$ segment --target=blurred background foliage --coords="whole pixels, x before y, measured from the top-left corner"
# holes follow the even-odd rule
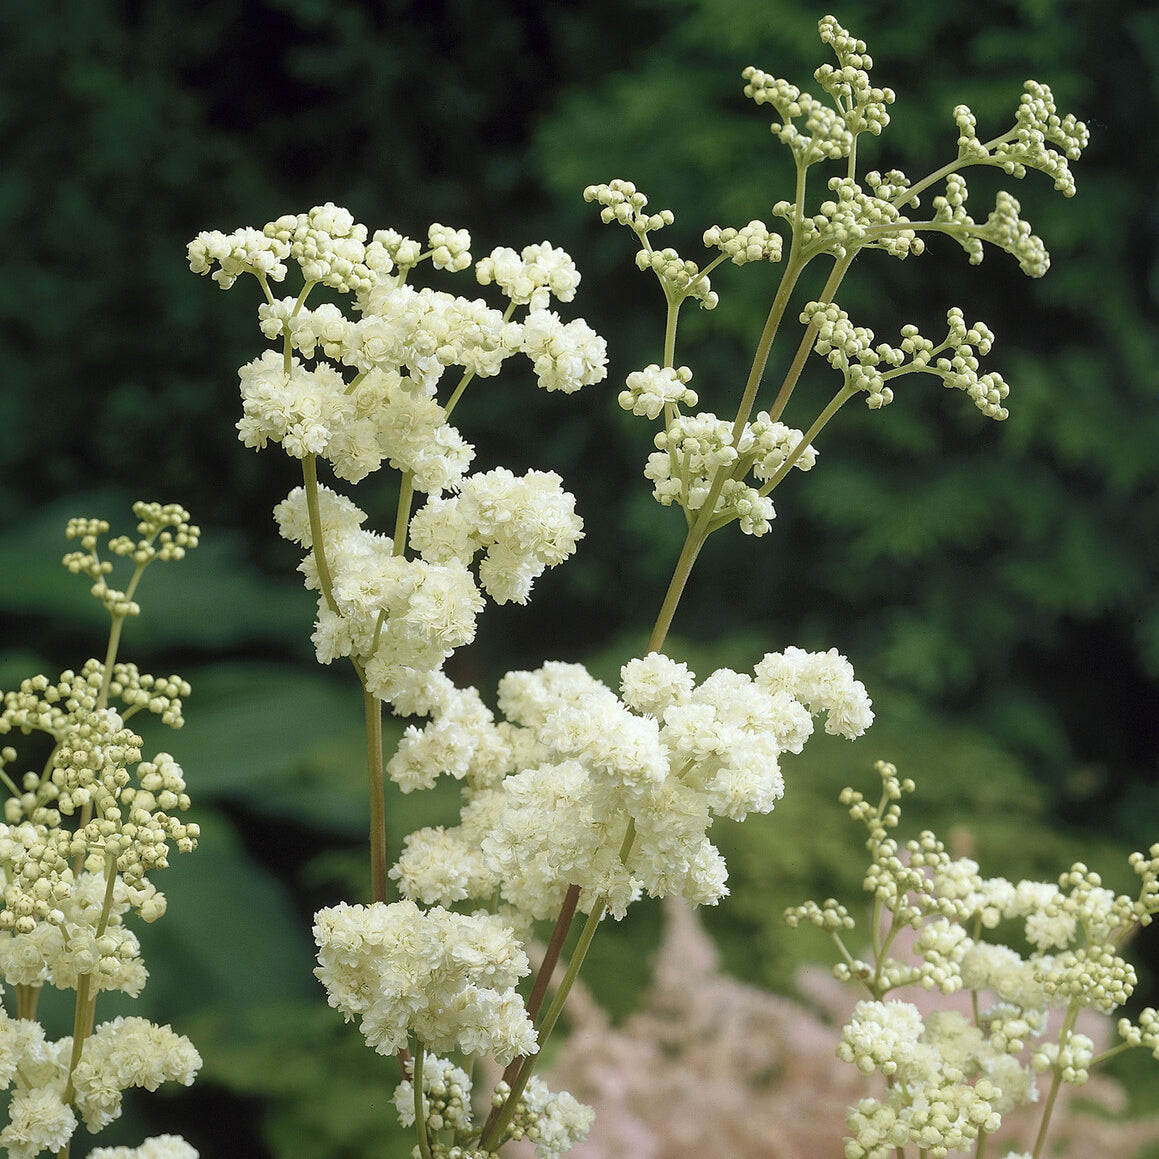
[[[661,240],[695,258],[706,225],[742,225],[791,193],[786,158],[740,86],[749,63],[805,86],[823,60],[815,23],[829,9],[797,0],[593,0],[533,5],[511,0],[10,0],[0,7],[0,225],[5,247],[0,314],[8,339],[0,401],[0,687],[79,663],[102,648],[102,612],[58,565],[68,515],[100,515],[126,530],[134,497],[183,502],[203,527],[205,544],[181,566],[150,571],[122,654],[150,671],[179,671],[194,684],[185,731],[146,738],[183,761],[206,837],[165,875],[171,914],[141,934],[154,978],[136,1009],[192,1034],[207,1059],[203,1080],[180,1098],[153,1096],[100,1142],[179,1128],[206,1153],[320,1159],[406,1153],[384,1128],[395,1074],[323,1005],[311,974],[309,919],[316,905],[364,895],[360,704],[348,673],[313,666],[307,639],[314,611],[268,513],[296,480],[289,462],[237,444],[236,368],[259,349],[256,287],[243,281],[227,298],[186,270],[184,244],[200,230],[255,224],[332,199],[369,224],[423,236],[430,220],[471,228],[477,254],[548,238],[572,251],[585,277],[575,309],[611,340],[610,382],[575,400],[542,395],[508,376],[473,387],[458,414],[483,467],[558,469],[577,496],[588,531],[577,560],[541,582],[530,607],[492,610],[453,674],[489,694],[503,669],[592,656],[607,678],[644,640],[682,534],[679,514],[655,508],[639,475],[653,431],[614,406],[623,376],[660,355],[663,301],[634,265],[631,236],[602,226],[578,195],[586,183],[624,176],[678,218]],[[785,485],[773,534],[760,542],[727,533],[708,544],[677,620],[674,645],[704,673],[791,643],[845,651],[874,695],[880,722],[853,747],[822,743],[793,766],[788,797],[773,816],[722,831],[735,896],[708,920],[732,970],[781,988],[825,947],[781,930],[784,905],[859,888],[860,840],[833,798],[883,755],[920,782],[912,819],[937,828],[996,874],[1051,876],[1080,856],[1125,888],[1124,852],[1159,838],[1159,410],[1158,151],[1149,132],[1159,105],[1159,10],[1145,0],[981,0],[968,6],[846,0],[831,11],[871,48],[877,81],[898,91],[891,127],[866,160],[920,177],[955,152],[954,104],[971,104],[987,137],[1008,126],[1025,78],[1042,79],[1093,131],[1069,204],[1037,173],[1012,188],[1056,263],[1044,281],[1028,282],[1001,252],[974,270],[953,244],[905,262],[863,254],[841,292],[842,306],[888,341],[906,321],[935,334],[951,304],[990,323],[999,340],[989,362],[1012,383],[1009,421],[995,426],[931,382],[909,379],[883,414],[851,405],[824,432],[818,469]],[[679,350],[708,409],[736,395],[778,271],[724,268],[714,283],[722,302],[713,314],[685,311]],[[620,1013],[644,981],[659,914],[645,905],[595,943],[591,985]],[[787,419],[805,427],[835,386],[820,362],[804,378]],[[392,840],[431,818],[429,798],[394,802]],[[387,523],[390,487],[371,481],[359,497]],[[1001,183],[970,175],[976,218]],[[454,789],[436,792],[434,810],[454,815]],[[1139,939],[1144,960],[1159,958],[1154,936]],[[1154,1074],[1124,1070],[1139,1093]],[[1154,965],[1142,988],[1155,1003]],[[790,354],[774,351],[770,380]]]

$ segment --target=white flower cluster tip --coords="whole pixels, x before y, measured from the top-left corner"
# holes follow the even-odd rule
[[[815,466],[817,454],[802,432],[770,418],[767,412],[761,412],[743,428],[739,442],[734,443],[732,424],[706,411],[694,415],[675,414],[654,440],[658,452],[650,455],[643,474],[653,483],[653,495],[661,505],[677,504],[689,513],[700,511],[712,493],[719,473],[724,473],[723,482],[717,487],[712,519],[720,525],[736,520],[743,533],[759,536],[769,532],[776,511],[768,494],[770,483],[789,464],[804,472]],[[644,414],[653,403],[644,392],[644,383],[638,384]],[[659,375],[651,375],[648,384],[655,392]],[[745,480],[751,473],[762,486],[754,486]],[[632,395],[632,382],[629,378],[629,399]]]
[[[569,254],[545,242],[516,251],[499,247],[475,266],[479,285],[497,284],[511,302],[505,313],[480,301],[406,284],[408,275],[422,260],[455,274],[471,266],[469,233],[436,223],[428,228],[429,249],[391,229],[370,233],[347,210],[330,203],[268,223],[263,230],[201,233],[188,247],[190,268],[229,288],[242,273],[253,273],[267,297],[258,314],[263,333],[283,346],[241,368],[244,416],[237,426],[243,443],[258,449],[273,441],[295,458],[328,458],[339,477],[356,482],[388,461],[399,464],[391,445],[410,431],[410,416],[390,412],[406,406],[405,395],[417,409],[435,393],[447,368],[461,367],[465,378],[494,376],[510,356],[521,353],[531,361],[542,389],[567,393],[602,380],[606,373],[606,343],[579,318],[565,323],[549,306],[552,299],[570,303],[581,278]],[[452,488],[472,455],[455,431],[422,414],[417,420],[434,457],[449,451],[455,469],[430,472],[426,490]],[[353,296],[354,319],[331,302],[307,310],[306,299],[316,284]],[[297,262],[305,283],[299,296],[274,299],[268,283],[286,278],[286,259]],[[529,308],[522,322],[509,317],[516,305]]]
[[[436,1053],[457,1049],[469,1054],[484,1052],[503,1064],[538,1050],[535,1031],[514,986],[529,970],[528,961],[510,926],[495,915],[464,916],[438,907],[422,912],[412,901],[367,906],[343,904],[318,911],[313,929],[320,963],[315,972],[327,989],[330,1005],[342,1011],[348,1021],[357,1018],[369,1045],[383,1055],[405,1049],[410,1033]]]

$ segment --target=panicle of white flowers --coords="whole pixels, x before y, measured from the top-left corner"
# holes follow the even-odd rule
[[[318,911],[313,929],[320,963],[314,972],[326,988],[330,1005],[341,1011],[348,1022],[357,1018],[367,1043],[382,1055],[405,1049],[410,1033],[436,1053],[459,1049],[468,1054],[482,1052],[504,1063],[537,1051],[537,1036],[514,984],[529,971],[528,960],[510,925],[498,916],[481,912],[468,916],[436,906],[423,912],[410,900],[366,906],[343,904]]]
[[[595,1117],[592,1108],[578,1101],[566,1091],[554,1092],[537,1076],[532,1076],[516,1105],[506,1136],[513,1140],[526,1140],[534,1144],[536,1159],[557,1159],[586,1138]],[[511,1087],[502,1081],[496,1085],[494,1095],[497,1105],[510,1095]]]
[[[13,1020],[0,1011],[0,1083],[11,1090],[8,1125],[0,1133],[0,1142],[8,1155],[32,1158],[46,1149],[58,1152],[65,1147],[81,1120],[93,1134],[121,1115],[122,1092],[135,1087],[154,1091],[163,1081],[192,1084],[202,1060],[189,1040],[169,1029],[135,1017],[119,1017],[96,1027],[86,1039],[77,1065],[70,1071],[72,1037],[49,1041],[39,1023],[25,1019]],[[166,1143],[141,1152],[143,1157],[194,1156],[198,1153],[178,1139],[166,1137]],[[72,1094],[71,1102],[64,1101],[69,1090]]]
[[[580,666],[551,663],[534,672],[509,673],[500,683],[498,701],[506,720],[496,724],[474,694],[450,702],[423,730],[411,729],[387,771],[406,788],[430,784],[446,770],[466,781],[465,802],[458,827],[425,829],[413,834],[392,873],[404,895],[429,905],[488,899],[497,891],[514,911],[537,918],[551,916],[571,885],[582,889],[580,907],[587,912],[602,898],[617,918],[637,896],[677,894],[697,903],[715,903],[726,893],[724,861],[706,834],[713,815],[739,820],[751,812],[770,812],[784,790],[779,758],[800,751],[813,728],[813,716],[826,713],[826,731],[851,738],[861,734],[873,719],[869,699],[843,656],[790,649],[766,656],[750,676],[722,668],[698,684],[687,666],[655,654],[623,666],[620,697]],[[442,726],[449,715],[458,727],[448,734]]]
[[[688,416],[677,413],[653,439],[659,451],[649,456],[644,473],[653,484],[653,496],[662,506],[676,504],[689,513],[700,511],[711,494],[719,472],[725,472],[724,485],[718,488],[712,517],[718,526],[736,520],[744,533],[759,536],[769,531],[776,511],[766,490],[744,482],[751,472],[761,484],[767,484],[787,462],[803,472],[813,468],[818,454],[801,431],[771,419],[763,410],[744,428],[739,441],[734,443],[733,425],[708,411]],[[663,384],[672,382],[671,374],[644,372],[644,382],[629,380],[629,396]],[[648,413],[648,407],[639,402],[636,413]]]
[[[205,274],[220,265],[215,277],[227,289],[241,272],[255,273],[267,295],[258,317],[266,338],[283,341],[284,350],[259,357],[240,370],[244,417],[237,423],[242,442],[259,449],[274,441],[294,458],[327,458],[338,476],[355,483],[388,461],[402,471],[415,470],[419,489],[436,493],[454,488],[473,455],[432,398],[446,369],[459,366],[467,376],[494,376],[507,358],[520,352],[531,360],[544,390],[571,392],[605,377],[605,342],[580,319],[565,323],[548,307],[551,300],[572,301],[580,278],[569,255],[545,241],[516,252],[498,248],[475,266],[479,285],[498,284],[513,306],[530,308],[521,323],[479,301],[406,284],[407,275],[422,261],[455,274],[471,266],[469,233],[436,223],[428,229],[428,249],[390,229],[370,234],[347,210],[329,203],[268,223],[261,232],[240,230],[228,247],[220,234],[202,234],[188,247],[191,270]],[[298,262],[305,284],[298,298],[273,299],[268,279],[283,280],[259,260],[272,241],[279,255]],[[331,302],[306,310],[306,296],[317,283],[353,296],[353,319]],[[444,456],[455,465],[449,470],[437,470],[432,461]],[[398,441],[409,441],[409,454],[399,452]],[[351,382],[344,367],[357,372]]]
[[[932,832],[900,845],[890,834],[899,824],[901,795],[914,789],[890,764],[878,762],[882,791],[876,807],[851,788],[841,798],[853,818],[866,826],[871,862],[863,886],[874,899],[874,920],[883,922],[872,961],[856,961],[845,945],[855,924],[845,907],[833,899],[794,907],[785,914],[791,927],[803,921],[830,932],[842,955],[833,975],[864,987],[871,996],[857,1005],[837,1053],[865,1073],[881,1072],[890,1082],[887,1096],[863,1100],[849,1115],[846,1154],[863,1159],[885,1159],[912,1142],[933,1156],[968,1147],[980,1132],[993,1133],[1005,1113],[1038,1097],[1034,1074],[1047,1073],[1055,1084],[1084,1085],[1097,1058],[1091,1037],[1074,1029],[1074,1018],[1086,1007],[1108,1014],[1131,997],[1136,973],[1115,949],[1131,928],[1156,910],[1154,884],[1159,858],[1142,873],[1141,902],[1109,891],[1085,865],[1076,864],[1055,883],[985,879],[973,859],[951,857]],[[922,1014],[914,1004],[885,997],[894,990],[913,985],[948,995],[962,988],[973,994],[973,1021],[953,1009]],[[1118,1028],[1126,1046],[1145,1046],[1159,1054],[1159,1016],[1147,1009],[1136,1024],[1121,1018]],[[983,933],[1020,920],[1030,953],[983,939]],[[886,949],[902,940],[914,951],[913,963],[888,955]],[[1047,1039],[1051,1007],[1065,1012],[1056,1039]],[[1136,853],[1131,862],[1140,867],[1148,860]]]

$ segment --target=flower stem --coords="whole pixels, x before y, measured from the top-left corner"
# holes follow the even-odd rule
[[[332,580],[326,558],[318,497],[318,486],[316,456],[307,454],[302,460],[303,478],[311,533],[312,549],[318,573],[321,590],[328,606],[333,613],[339,614],[332,588]]]
[[[371,849],[371,883],[373,900],[380,902],[387,902],[387,845],[383,766],[381,704],[378,698],[364,688],[364,705],[370,821],[369,833]]]
[[[431,1151],[425,1114],[423,1088],[423,1065],[425,1050],[424,1044],[415,1035],[412,1066],[412,1081],[414,1096],[415,1124],[419,1152],[423,1159],[431,1159]]]

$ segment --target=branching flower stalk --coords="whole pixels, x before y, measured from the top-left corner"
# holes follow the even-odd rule
[[[197,846],[198,826],[178,818],[190,805],[181,768],[167,752],[142,761],[142,739],[124,725],[142,710],[179,729],[189,685],[178,676],[155,677],[117,660],[124,622],[141,612],[135,597],[144,569],[156,561],[179,561],[200,535],[180,506],[135,503],[139,539],[121,535],[108,540],[109,552],[136,565],[124,590],[109,587],[113,561],[100,558],[99,543],[110,527],[100,519],[70,519],[65,535],[80,544],[62,560],[69,572],[85,576],[112,619],[104,662],[89,658],[79,671],[65,670],[55,683],[39,674],[4,695],[0,735],[43,733],[51,747],[43,766],[15,776],[8,769],[21,758],[11,745],[0,750],[0,778],[9,792],[0,829],[0,875],[4,888],[4,908],[0,912],[0,974],[17,995],[15,1020],[0,1008],[0,1076],[12,1092],[0,1144],[13,1159],[27,1159],[45,1152],[67,1159],[80,1120],[93,1134],[121,1115],[121,1091],[138,1085],[152,1089],[165,1080],[191,1083],[202,1061],[186,1038],[134,1016],[94,1025],[99,993],[112,990],[137,996],[147,979],[137,938],[123,919],[131,910],[148,923],[162,916],[167,905],[148,875],[167,866],[171,845],[185,853]],[[37,1019],[38,997],[45,985],[75,992],[72,1036],[50,1043]],[[132,1156],[148,1154],[168,1159],[196,1159],[196,1151],[177,1136],[163,1136],[126,1151]]]
[[[1159,1013],[1147,1007],[1135,1022],[1123,1017],[1117,1027],[1122,1043],[1097,1054],[1079,1019],[1088,1010],[1108,1015],[1129,999],[1136,983],[1134,969],[1116,952],[1125,938],[1159,914],[1159,843],[1129,859],[1141,882],[1137,897],[1113,894],[1084,864],[1076,864],[1055,883],[984,878],[972,858],[953,858],[929,830],[902,845],[892,834],[900,824],[902,796],[914,791],[914,781],[900,778],[893,765],[878,762],[881,793],[876,807],[850,787],[840,797],[853,819],[867,828],[870,859],[863,886],[872,897],[870,960],[856,959],[846,948],[856,924],[847,907],[835,899],[793,907],[785,914],[790,926],[809,923],[831,934],[840,956],[833,975],[867,993],[844,1032],[838,1055],[867,1075],[879,1072],[886,1080],[885,1098],[865,1098],[849,1114],[846,1154],[854,1159],[904,1159],[908,1155],[985,1154],[987,1141],[1008,1112],[1038,1100],[1037,1074],[1050,1077],[1030,1157],[1045,1156],[1052,1116],[1063,1084],[1083,1087],[1094,1067],[1127,1048],[1144,1046],[1159,1060]],[[923,1014],[912,1002],[887,996],[908,990],[912,993],[969,994],[971,1017],[949,1008]],[[1002,922],[1018,923],[1025,948],[1020,950],[992,940]]]
[[[425,245],[389,229],[373,233],[333,203],[230,234],[204,232],[188,246],[191,268],[227,288],[248,272],[263,286],[259,325],[276,348],[241,368],[241,440],[255,449],[274,443],[302,462],[303,484],[275,509],[280,531],[306,552],[299,568],[319,600],[313,643],[320,662],[350,658],[365,694],[371,815],[371,905],[341,903],[317,913],[318,974],[331,1001],[379,1053],[397,1053],[404,1073],[394,1101],[422,1159],[495,1156],[509,1139],[531,1139],[541,1159],[561,1155],[586,1133],[592,1114],[564,1092],[551,1093],[533,1071],[601,919],[618,920],[642,894],[714,905],[727,893],[725,865],[707,833],[714,817],[770,812],[784,791],[780,761],[800,751],[823,713],[827,732],[856,738],[873,720],[869,697],[839,652],[769,651],[750,674],[721,669],[702,680],[662,649],[706,538],[734,521],[746,535],[765,535],[775,514],[771,496],[791,472],[816,465],[815,441],[843,404],[862,393],[870,410],[886,408],[902,375],[933,374],[991,418],[1005,419],[1006,382],[979,369],[994,336],[951,307],[944,339],[932,340],[906,324],[895,347],[852,321],[835,299],[855,256],[869,248],[900,258],[923,253],[923,231],[953,236],[976,264],[987,242],[1014,254],[1027,275],[1045,273],[1048,255],[1006,192],[982,225],[968,216],[963,169],[984,163],[1017,178],[1040,169],[1068,196],[1075,191],[1068,167],[1087,142],[1082,123],[1057,115],[1049,88],[1028,81],[1012,130],[981,144],[969,109],[956,109],[957,157],[914,184],[900,170],[859,172],[858,138],[883,131],[895,94],[870,83],[867,48],[828,16],[818,28],[838,60],[814,73],[827,101],[752,67],[744,71],[745,95],[776,112],[772,130],[795,158],[794,200],[772,206],[789,231],[786,264],[731,419],[700,410],[689,367],[677,363],[678,312],[688,300],[715,307],[709,276],[722,262],[782,261],[785,239],[763,222],[704,231],[703,243],[719,252],[703,267],[652,240],[675,220],[624,179],[586,188],[605,222],[626,225],[638,239],[637,267],[658,277],[666,306],[662,362],[627,375],[619,406],[661,424],[645,470],[658,503],[683,509],[687,533],[644,654],[623,665],[618,693],[577,665],[554,662],[501,679],[494,712],[474,688],[458,689],[442,671],[447,658],[470,641],[486,601],[525,603],[540,573],[566,560],[583,534],[573,501],[554,472],[470,471],[475,450],[448,420],[468,387],[485,392],[508,358],[527,357],[543,390],[570,394],[605,378],[606,344],[582,320],[562,321],[552,304],[572,302],[581,277],[569,256],[549,243],[494,251],[474,264],[475,282],[504,296],[503,308],[413,283],[420,264],[452,276],[473,267],[467,232],[432,224]],[[459,824],[415,831],[390,869],[385,846],[380,706],[427,722],[408,726],[385,772],[403,793],[429,787],[446,774],[463,786]],[[387,465],[400,473],[391,536],[365,529],[368,516],[350,499],[318,482],[317,460],[348,485]],[[840,385],[803,431],[781,422],[814,351],[842,376]],[[767,409],[757,411],[772,345],[796,320],[802,328],[795,354]],[[506,1069],[478,1126],[471,1110],[471,1059],[485,1052]],[[530,970],[524,947],[535,922],[554,921],[547,952],[526,1004],[515,986]],[[824,255],[834,263],[818,299],[792,306],[807,266]],[[552,1001],[547,988],[577,913],[586,922]],[[840,166],[818,206],[806,204],[820,164]],[[316,285],[352,299],[350,308],[305,305]],[[944,185],[926,221],[905,216],[932,185]],[[304,283],[295,297],[274,297],[293,262]],[[876,1001],[895,981],[868,969]],[[846,969],[860,968],[843,946]]]

